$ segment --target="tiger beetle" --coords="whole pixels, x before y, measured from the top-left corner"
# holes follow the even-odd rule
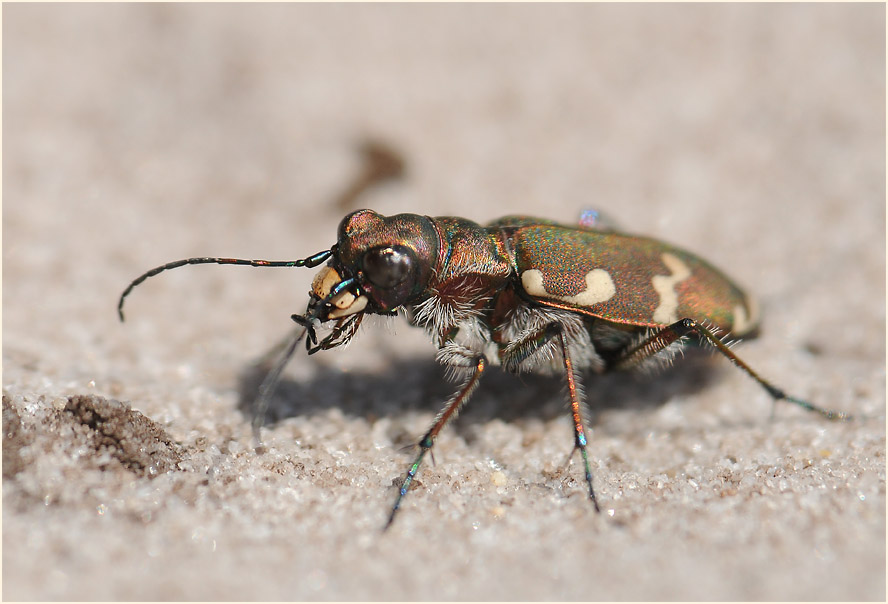
[[[309,355],[341,346],[352,340],[366,314],[388,315],[403,313],[412,324],[424,328],[437,348],[436,359],[462,381],[418,443],[418,454],[408,469],[385,526],[392,523],[426,455],[431,452],[438,434],[466,403],[490,364],[499,364],[508,372],[564,372],[574,433],[574,450],[580,450],[591,505],[599,512],[587,451],[587,428],[580,373],[587,369],[597,373],[668,363],[688,339],[713,348],[761,385],[775,401],[784,400],[833,420],[848,420],[850,415],[822,408],[783,392],[753,370],[731,350],[727,339],[755,336],[759,319],[755,302],[719,270],[697,256],[656,239],[624,234],[586,214],[575,227],[526,216],[506,216],[483,226],[462,218],[403,214],[387,217],[366,209],[349,214],[339,224],[337,242],[328,249],[299,260],[275,261],[209,257],[184,259],[154,268],[132,281],[119,298],[118,312],[122,322],[124,301],[136,285],[164,271],[190,264],[230,264],[260,267],[316,267],[326,263],[313,280],[306,312],[291,317],[299,326],[279,360],[260,386],[254,417],[256,439],[270,397],[284,367],[303,338]],[[317,332],[323,328],[330,330],[321,338]]]

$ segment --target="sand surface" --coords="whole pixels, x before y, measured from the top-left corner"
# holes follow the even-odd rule
[[[3,6],[3,599],[524,600],[718,599],[885,600],[885,9],[884,5],[69,5],[17,4]],[[245,403],[257,389],[254,362],[292,329],[291,314],[303,311],[314,270],[187,267],[145,282],[128,301],[126,324],[116,320],[117,295],[141,271],[177,258],[208,255],[282,259],[303,257],[331,246],[341,216],[358,207],[489,220],[505,214],[526,213],[572,223],[584,208],[602,209],[627,231],[662,238],[701,254],[756,294],[763,312],[762,335],[735,348],[749,364],[795,395],[860,416],[857,421],[836,424],[782,403],[773,410],[768,395],[723,359],[694,356],[663,374],[587,376],[586,387],[595,422],[589,451],[603,514],[592,512],[577,459],[566,465],[573,441],[561,379],[491,372],[459,420],[444,432],[391,530],[380,532],[412,454],[403,450],[424,432],[451,391],[425,334],[398,320],[369,322],[350,348],[294,358],[274,399],[264,454],[253,450]],[[359,145],[369,139],[397,148],[407,163],[404,177],[345,200],[362,171]]]

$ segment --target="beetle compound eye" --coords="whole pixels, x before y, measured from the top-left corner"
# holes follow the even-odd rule
[[[412,272],[414,263],[412,256],[407,250],[399,246],[371,249],[365,255],[363,261],[363,270],[370,282],[378,287],[385,289],[390,289],[402,283],[409,278]]]

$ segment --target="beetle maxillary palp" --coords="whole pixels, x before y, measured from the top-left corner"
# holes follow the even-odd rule
[[[307,333],[307,342],[309,346],[317,344],[318,340],[317,338],[316,329],[320,323],[318,319],[307,315],[303,316],[304,315],[292,314],[291,319],[299,325],[305,328]]]

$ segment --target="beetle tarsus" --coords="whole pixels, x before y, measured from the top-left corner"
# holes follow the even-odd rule
[[[399,493],[390,513],[389,517],[383,529],[385,531],[390,527],[394,520],[395,516],[400,508],[401,501],[408,491],[418,471],[425,454],[430,451],[433,443],[427,434],[423,441],[427,446],[420,446],[420,452],[415,460],[408,470],[404,480],[399,490]]]

